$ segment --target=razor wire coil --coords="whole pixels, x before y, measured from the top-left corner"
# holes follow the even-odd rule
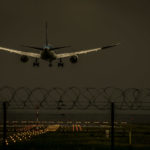
[[[44,109],[59,109],[68,110],[75,109],[84,110],[92,108],[94,109],[101,110],[105,110],[110,109],[110,103],[114,101],[116,109],[123,110],[150,110],[150,89],[142,89],[132,88],[124,89],[108,87],[106,88],[85,88],[71,87],[64,89],[65,88],[55,87],[49,89],[43,88],[36,88],[32,89],[25,87],[14,88],[6,86],[7,87],[1,87],[0,90],[0,103],[1,103],[7,100],[9,109],[37,109],[35,108]]]

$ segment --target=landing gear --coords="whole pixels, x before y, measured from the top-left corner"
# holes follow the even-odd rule
[[[34,68],[36,66],[39,67],[39,63],[34,62],[33,65]]]
[[[52,61],[49,61],[49,67],[52,67]]]
[[[59,67],[64,67],[64,63],[60,63],[59,61],[58,66]]]
[[[37,66],[38,68],[39,66],[38,57],[37,59],[36,57],[35,62],[33,62],[33,67]]]
[[[64,67],[64,62],[63,64],[61,57],[60,60],[58,63],[58,67]]]
[[[52,63],[49,63],[49,67],[52,67]]]

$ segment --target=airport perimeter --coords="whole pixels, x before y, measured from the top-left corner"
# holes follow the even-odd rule
[[[150,112],[150,89],[141,89],[131,88],[125,89],[113,88],[111,87],[98,89],[94,88],[82,88],[72,87],[65,89],[57,87],[49,89],[40,88],[28,89],[30,88],[21,87],[16,89],[11,87],[2,87],[0,90],[0,101],[1,107],[0,116],[4,119],[0,121],[0,136],[1,134],[0,142],[1,148],[13,149],[17,150],[22,149],[35,149],[39,150],[44,149],[66,149],[84,149],[90,150],[105,149],[144,149],[148,150],[150,147],[149,141],[150,137],[150,124],[149,120]],[[4,102],[6,108],[4,111]],[[4,121],[5,123],[5,130],[4,127]]]

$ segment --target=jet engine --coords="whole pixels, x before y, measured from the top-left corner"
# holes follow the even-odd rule
[[[20,62],[26,63],[29,59],[26,55],[22,55],[20,59],[22,61]]]
[[[77,63],[78,59],[78,56],[76,54],[75,56],[71,56],[70,58],[70,62],[73,63]]]

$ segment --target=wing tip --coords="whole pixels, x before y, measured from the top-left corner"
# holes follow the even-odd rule
[[[114,44],[117,46],[121,44],[120,42],[118,43]]]
[[[120,45],[120,43],[115,43],[117,44],[114,44],[102,47],[102,49],[105,49],[113,47]]]

